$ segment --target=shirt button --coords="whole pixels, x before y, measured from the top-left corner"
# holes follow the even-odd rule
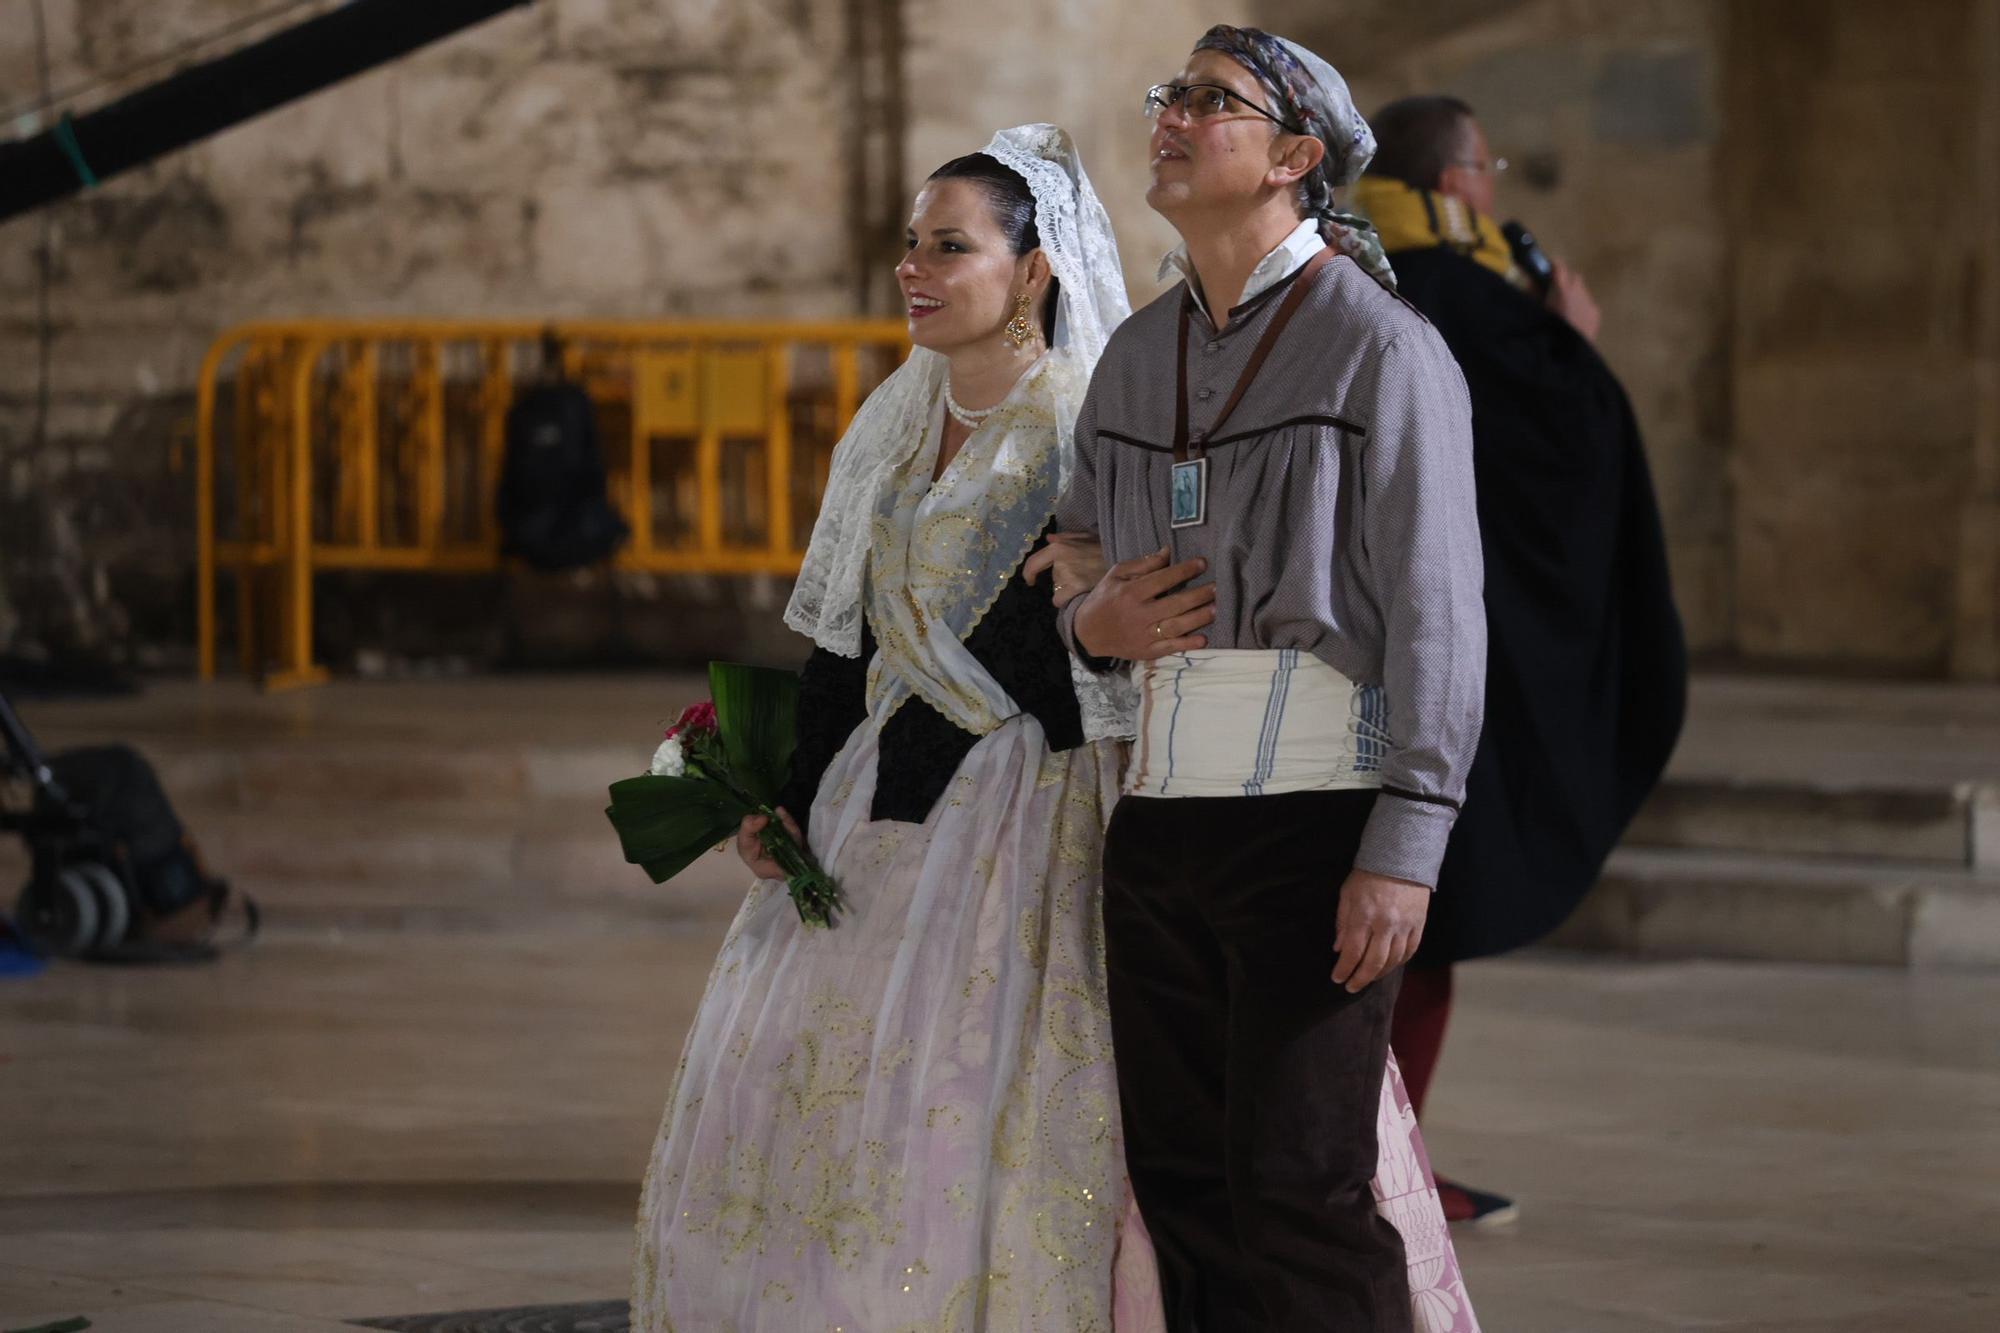
[[[1222,344],[1217,340],[1211,340],[1206,345],[1204,350],[1209,353],[1214,353],[1220,350]]]
[[[1198,390],[1196,395],[1199,401],[1206,401],[1213,397],[1215,391],[1211,388],[1205,387]]]

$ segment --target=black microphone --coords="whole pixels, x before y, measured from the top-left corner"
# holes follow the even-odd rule
[[[1508,221],[1500,228],[1510,247],[1513,260],[1529,277],[1537,289],[1537,293],[1545,299],[1554,277],[1554,265],[1530,231],[1520,221]]]

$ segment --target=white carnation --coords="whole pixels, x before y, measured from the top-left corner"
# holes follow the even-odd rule
[[[685,772],[685,756],[679,737],[667,737],[659,746],[651,760],[650,773],[656,776],[682,776]]]

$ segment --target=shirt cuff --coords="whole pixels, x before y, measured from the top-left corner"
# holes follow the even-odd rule
[[[1073,599],[1058,611],[1056,621],[1059,637],[1069,652],[1088,670],[1095,674],[1107,674],[1130,665],[1122,660],[1092,656],[1081,648],[1077,641],[1074,626],[1077,615],[1084,598],[1080,596]]]
[[[1384,793],[1379,795],[1366,824],[1355,861],[1355,869],[1420,884],[1435,889],[1448,838],[1459,811],[1453,806]]]

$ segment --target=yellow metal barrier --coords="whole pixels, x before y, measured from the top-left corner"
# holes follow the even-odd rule
[[[219,572],[236,572],[237,642],[244,671],[276,689],[325,680],[312,655],[313,574],[329,569],[477,572],[501,567],[495,503],[507,415],[516,383],[537,368],[545,335],[560,340],[566,376],[584,385],[596,407],[614,499],[634,530],[615,567],[657,573],[795,574],[809,536],[833,446],[865,393],[907,354],[902,323],[701,323],[312,320],[247,324],[224,335],[208,351],[199,379],[197,432],[198,628],[201,676],[215,675]]]

